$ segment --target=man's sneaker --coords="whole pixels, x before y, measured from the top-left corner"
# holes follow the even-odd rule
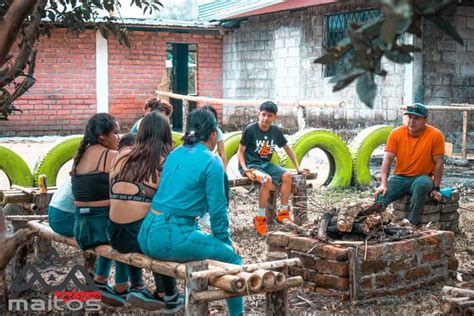
[[[256,230],[261,237],[265,236],[267,232],[267,217],[265,216],[255,216],[254,219],[254,225]]]
[[[280,211],[279,209],[277,216],[277,220],[279,223],[283,223],[283,224],[287,222],[291,222],[290,213],[288,209],[281,209]]]
[[[165,314],[170,314],[175,313],[182,309],[185,305],[185,301],[184,296],[180,295],[177,293],[170,299],[169,300],[166,296],[164,300],[165,302],[165,308],[163,312]]]
[[[126,291],[120,293],[118,292],[112,287],[106,283],[103,283],[95,282],[98,289],[101,293],[101,301],[105,304],[116,307],[119,307],[125,305],[126,301],[126,297],[129,292],[128,290],[124,290]]]
[[[151,293],[145,288],[141,289],[132,289],[126,297],[126,301],[132,305],[149,311],[155,311],[163,308],[165,305],[163,298],[156,296]]]

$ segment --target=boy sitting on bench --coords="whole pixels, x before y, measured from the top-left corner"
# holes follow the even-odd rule
[[[257,232],[263,237],[267,231],[267,224],[266,211],[270,190],[275,190],[279,189],[281,193],[281,203],[276,217],[278,222],[291,221],[288,205],[289,195],[291,191],[292,177],[291,172],[271,162],[271,158],[276,146],[284,149],[295,166],[298,173],[307,173],[309,170],[300,168],[294,152],[287,143],[287,141],[280,128],[272,124],[277,118],[278,107],[273,101],[266,101],[260,105],[259,112],[258,123],[249,124],[244,130],[238,151],[239,171],[250,179],[261,183],[259,194],[259,206],[257,214],[254,219],[254,224]]]

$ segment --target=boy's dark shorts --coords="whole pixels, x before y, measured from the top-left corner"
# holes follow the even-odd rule
[[[272,183],[276,185],[276,186],[280,186],[281,184],[281,178],[284,173],[288,171],[287,170],[271,162],[263,162],[265,163],[255,164],[247,164],[247,168],[252,169],[256,169],[261,171],[267,174],[271,177],[272,181]],[[239,172],[244,176],[242,168],[241,168],[239,164]]]

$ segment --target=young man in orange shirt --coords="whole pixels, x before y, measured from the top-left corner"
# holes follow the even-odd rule
[[[287,144],[287,140],[280,129],[273,124],[277,118],[278,106],[270,100],[260,104],[258,122],[248,125],[243,132],[238,151],[239,169],[242,175],[244,175],[255,181],[261,182],[259,194],[259,208],[257,214],[254,219],[254,224],[257,232],[262,236],[266,235],[267,229],[266,207],[270,191],[280,189],[281,197],[281,204],[276,218],[278,222],[291,221],[288,205],[289,196],[291,191],[292,175],[289,171],[271,162],[272,155],[275,150],[276,146],[284,149],[290,159],[296,167],[298,173],[307,173],[309,170],[300,167],[294,152],[291,147]],[[256,177],[251,171],[251,169],[256,169],[265,175],[260,178]]]
[[[412,225],[418,225],[420,218],[420,214],[429,196],[437,200],[441,200],[440,185],[443,173],[444,137],[441,131],[427,124],[428,116],[428,109],[422,103],[415,103],[408,107],[404,114],[408,116],[408,124],[394,129],[388,137],[381,169],[381,184],[374,193],[376,197],[382,193],[385,206],[407,194],[412,194],[410,205],[408,219]],[[396,157],[396,163],[394,173],[389,178],[390,166]]]

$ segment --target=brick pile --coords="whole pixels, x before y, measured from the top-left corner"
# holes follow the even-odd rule
[[[282,251],[288,254],[290,258],[300,258],[302,262],[302,267],[290,267],[290,275],[303,277],[305,287],[319,294],[336,297],[342,300],[348,300],[355,292],[358,299],[392,295],[402,295],[424,285],[444,280],[458,267],[458,262],[454,256],[454,233],[443,231],[425,231],[421,237],[394,242],[377,244],[366,247],[361,245],[356,247],[359,255],[355,255],[356,246],[340,245],[324,243],[312,238],[300,237],[292,233],[280,232],[270,233],[267,239],[268,251]]]
[[[438,229],[456,232],[459,228],[459,214],[457,210],[459,206],[459,192],[455,191],[449,199],[445,198],[440,202],[429,199],[421,213],[420,224],[425,225],[431,222],[431,226],[430,227]],[[401,199],[396,201],[392,204],[394,209],[393,213],[396,219],[399,220],[407,217],[409,209],[411,195],[407,195]]]

